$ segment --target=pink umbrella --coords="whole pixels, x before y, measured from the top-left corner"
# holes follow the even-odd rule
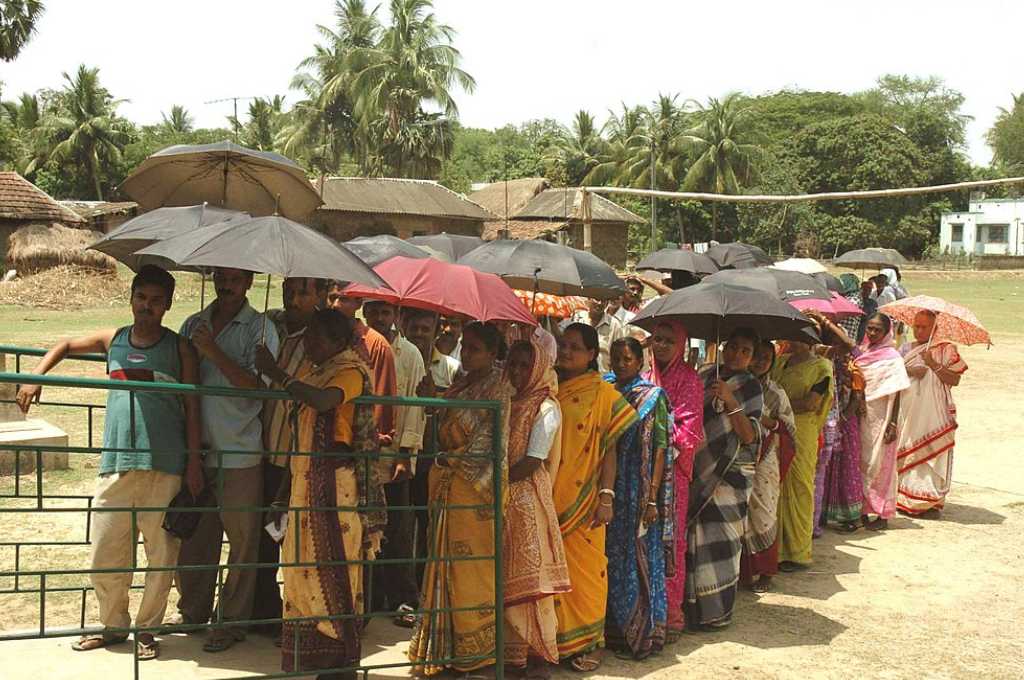
[[[908,325],[912,325],[916,314],[921,311],[930,311],[936,314],[936,323],[931,340],[942,340],[967,345],[984,343],[990,345],[992,344],[989,333],[973,313],[965,307],[948,302],[940,298],[923,295],[917,295],[880,306],[879,311]]]
[[[510,287],[497,275],[480,272],[467,266],[447,263],[433,258],[418,259],[396,256],[379,264],[373,269],[393,290],[380,289],[358,284],[351,284],[345,290],[346,295],[384,300],[393,304],[429,310],[446,315],[458,314],[480,321],[508,321],[536,326],[537,322]]]
[[[861,309],[838,293],[832,292],[830,300],[811,298],[798,299],[789,301],[791,305],[802,311],[815,310],[835,319],[845,318],[864,314]]]

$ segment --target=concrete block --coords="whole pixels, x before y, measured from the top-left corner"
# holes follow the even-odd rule
[[[11,450],[8,446],[48,447],[68,445],[68,435],[58,427],[39,419],[27,419],[20,421],[0,423],[0,444],[4,447],[0,452],[0,475],[12,475],[15,470],[15,455],[20,457],[19,474],[35,473],[37,456],[34,448],[21,451]],[[47,451],[42,452],[42,470],[68,469],[68,453]]]
[[[9,383],[0,383],[0,423],[15,421],[24,421],[25,417],[19,408],[13,403],[6,403],[9,401],[13,401],[16,395],[16,385]],[[6,355],[0,352],[0,373],[8,371],[6,361]],[[10,371],[13,372],[14,368],[12,364]]]

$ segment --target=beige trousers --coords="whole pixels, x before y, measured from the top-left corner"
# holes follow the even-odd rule
[[[100,622],[108,628],[128,628],[131,624],[129,609],[129,591],[132,581],[132,559],[138,535],[142,534],[147,566],[152,567],[174,567],[178,556],[180,541],[162,528],[165,512],[136,512],[135,531],[132,531],[132,514],[129,510],[91,513],[92,529],[92,569],[126,569],[117,573],[97,573],[90,575],[99,607]],[[97,481],[93,507],[166,507],[181,488],[182,476],[158,471],[138,470],[100,476]],[[136,619],[137,627],[153,627],[162,624],[175,571],[146,571],[142,601]]]
[[[193,566],[210,565],[215,568],[179,571],[177,580],[180,596],[178,607],[185,623],[206,623],[214,617],[213,600],[218,581],[218,566],[220,562],[222,536],[226,535],[229,543],[228,568],[218,599],[218,606],[224,621],[250,620],[252,614],[258,570],[254,568],[240,568],[231,566],[257,562],[263,513],[256,511],[228,511],[204,512],[195,533],[182,544],[178,566]],[[221,507],[262,506],[262,465],[258,464],[249,468],[235,469],[223,469],[223,494],[218,493],[217,471],[207,470],[207,474],[212,476],[211,483]],[[245,626],[228,628],[237,639],[245,639]]]

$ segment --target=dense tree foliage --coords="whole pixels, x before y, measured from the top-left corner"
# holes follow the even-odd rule
[[[41,0],[0,0],[0,61],[13,61],[35,32],[36,24],[44,11],[44,6]]]

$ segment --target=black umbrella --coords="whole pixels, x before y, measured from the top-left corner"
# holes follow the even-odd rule
[[[883,268],[893,266],[902,266],[907,262],[899,252],[892,249],[878,248],[866,248],[846,252],[834,261],[835,265],[851,268]]]
[[[375,287],[387,287],[386,283],[366,264],[351,252],[324,235],[308,227],[280,216],[267,216],[242,221],[220,224],[186,233],[141,250],[140,255],[157,255],[173,260],[179,265],[203,268],[224,267],[289,277],[306,277],[343,280]]]
[[[254,215],[280,214],[295,219],[305,219],[323,202],[300,165],[279,154],[245,148],[228,141],[201,145],[177,145],[160,150],[147,158],[122,182],[121,189],[145,210],[168,206],[189,206],[205,202],[222,207],[249,212]]]
[[[480,271],[498,275],[513,288],[565,296],[575,295],[599,299],[611,299],[622,295],[626,291],[623,282],[609,265],[592,254],[569,247],[541,240],[495,240],[483,245],[461,258],[458,263],[472,267]]]
[[[712,274],[720,269],[708,256],[677,248],[665,248],[645,256],[636,266],[636,270],[654,270],[665,273],[676,271],[688,272],[696,275],[705,274]]]
[[[829,291],[835,292],[840,294],[844,294],[844,287],[842,282],[835,276],[826,272],[818,272],[810,275],[824,285]]]
[[[159,208],[142,214],[122,224],[88,248],[107,254],[135,270],[146,264],[155,264],[169,270],[178,269],[176,262],[164,258],[138,255],[137,251],[164,240],[193,230],[205,228],[216,224],[227,223],[250,218],[247,213],[205,205]]]
[[[752,328],[764,339],[789,339],[808,342],[807,328],[813,327],[811,321],[792,306],[766,291],[716,280],[709,277],[702,282],[655,299],[640,311],[631,323],[652,332],[661,320],[676,319],[684,324],[690,336],[717,342],[739,328]]]
[[[426,247],[443,254],[448,257],[450,262],[454,262],[471,251],[485,243],[481,237],[443,233],[411,237],[408,242],[419,247]]]
[[[750,268],[769,265],[773,263],[773,259],[759,247],[739,242],[717,244],[710,247],[705,254],[721,269],[733,268],[737,269]]]
[[[368,265],[372,267],[394,257],[399,256],[420,259],[432,256],[430,252],[397,237],[390,235],[382,234],[382,235],[359,237],[350,240],[341,244]]]
[[[830,292],[825,285],[811,275],[793,271],[776,269],[768,267],[759,267],[754,269],[723,270],[705,278],[705,281],[718,281],[734,285],[745,286],[771,293],[778,299],[786,302],[812,298],[824,300],[831,300]]]

